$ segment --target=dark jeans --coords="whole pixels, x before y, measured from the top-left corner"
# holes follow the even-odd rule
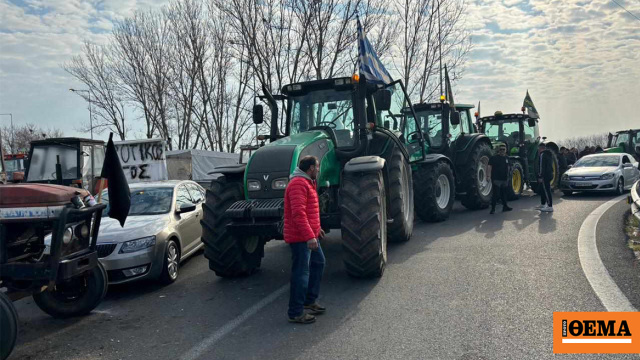
[[[491,202],[491,209],[495,209],[496,204],[499,196],[500,196],[503,207],[504,208],[508,207],[507,203],[508,193],[507,180],[495,180],[492,182],[493,188],[493,192]]]
[[[545,205],[546,204],[550,207],[552,207],[552,197],[551,184],[552,178],[544,178],[546,179],[542,179],[542,183],[538,185],[542,187],[539,190],[541,198],[541,205]]]
[[[290,318],[296,317],[302,315],[304,310],[304,305],[314,304],[319,295],[320,285],[325,264],[325,258],[321,247],[314,251],[309,249],[306,242],[290,243],[292,254],[292,264],[290,288],[290,296],[288,314]]]

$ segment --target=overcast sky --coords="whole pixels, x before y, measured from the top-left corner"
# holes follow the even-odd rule
[[[541,134],[552,139],[560,139],[633,127],[640,128],[636,107],[640,99],[639,77],[640,73],[640,21],[621,8],[612,0],[467,0],[469,4],[467,24],[472,34],[473,48],[462,81],[455,85],[456,102],[473,103],[482,102],[482,115],[488,115],[497,110],[517,112],[528,89],[541,116]],[[67,0],[0,0],[0,113],[12,113],[15,124],[31,123],[60,129],[68,136],[90,136],[77,132],[78,124],[89,119],[86,104],[78,95],[68,92],[69,87],[83,87],[60,68],[60,64],[79,53],[84,38],[96,43],[104,43],[114,20],[133,14],[134,10],[160,6],[167,1],[141,0],[111,0],[89,1]],[[640,18],[640,0],[615,0]],[[9,122],[9,116],[0,116],[0,124]]]

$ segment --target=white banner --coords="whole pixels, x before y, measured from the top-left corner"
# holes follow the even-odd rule
[[[143,140],[136,140],[113,142],[119,155],[121,164],[125,175],[129,183],[145,181],[153,181],[168,180],[168,171],[167,171],[165,150],[166,146],[165,141],[160,139],[147,139]]]

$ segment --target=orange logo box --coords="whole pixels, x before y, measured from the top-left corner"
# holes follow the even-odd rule
[[[640,312],[553,312],[553,353],[640,353]]]

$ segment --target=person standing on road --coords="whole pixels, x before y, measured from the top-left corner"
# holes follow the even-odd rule
[[[540,143],[538,146],[538,171],[537,176],[539,191],[541,198],[541,205],[537,209],[544,212],[553,212],[552,196],[551,183],[553,179],[553,155],[551,151],[547,149],[544,143]]]
[[[509,159],[506,155],[506,146],[502,143],[498,148],[498,153],[492,156],[489,161],[488,167],[489,181],[492,181],[493,189],[490,214],[494,214],[498,197],[500,196],[503,207],[503,212],[511,211],[512,209],[507,204],[507,189],[509,174]]]
[[[305,324],[312,323],[316,320],[315,315],[324,313],[325,309],[316,302],[319,295],[320,285],[325,264],[325,258],[319,240],[323,238],[325,234],[321,228],[318,196],[316,189],[316,181],[319,171],[318,159],[313,156],[305,156],[300,160],[299,165],[290,177],[290,181],[286,188],[284,202],[284,227],[283,232],[285,242],[289,244],[292,252],[292,264],[288,313],[289,322]],[[305,308],[310,313],[304,313]]]

